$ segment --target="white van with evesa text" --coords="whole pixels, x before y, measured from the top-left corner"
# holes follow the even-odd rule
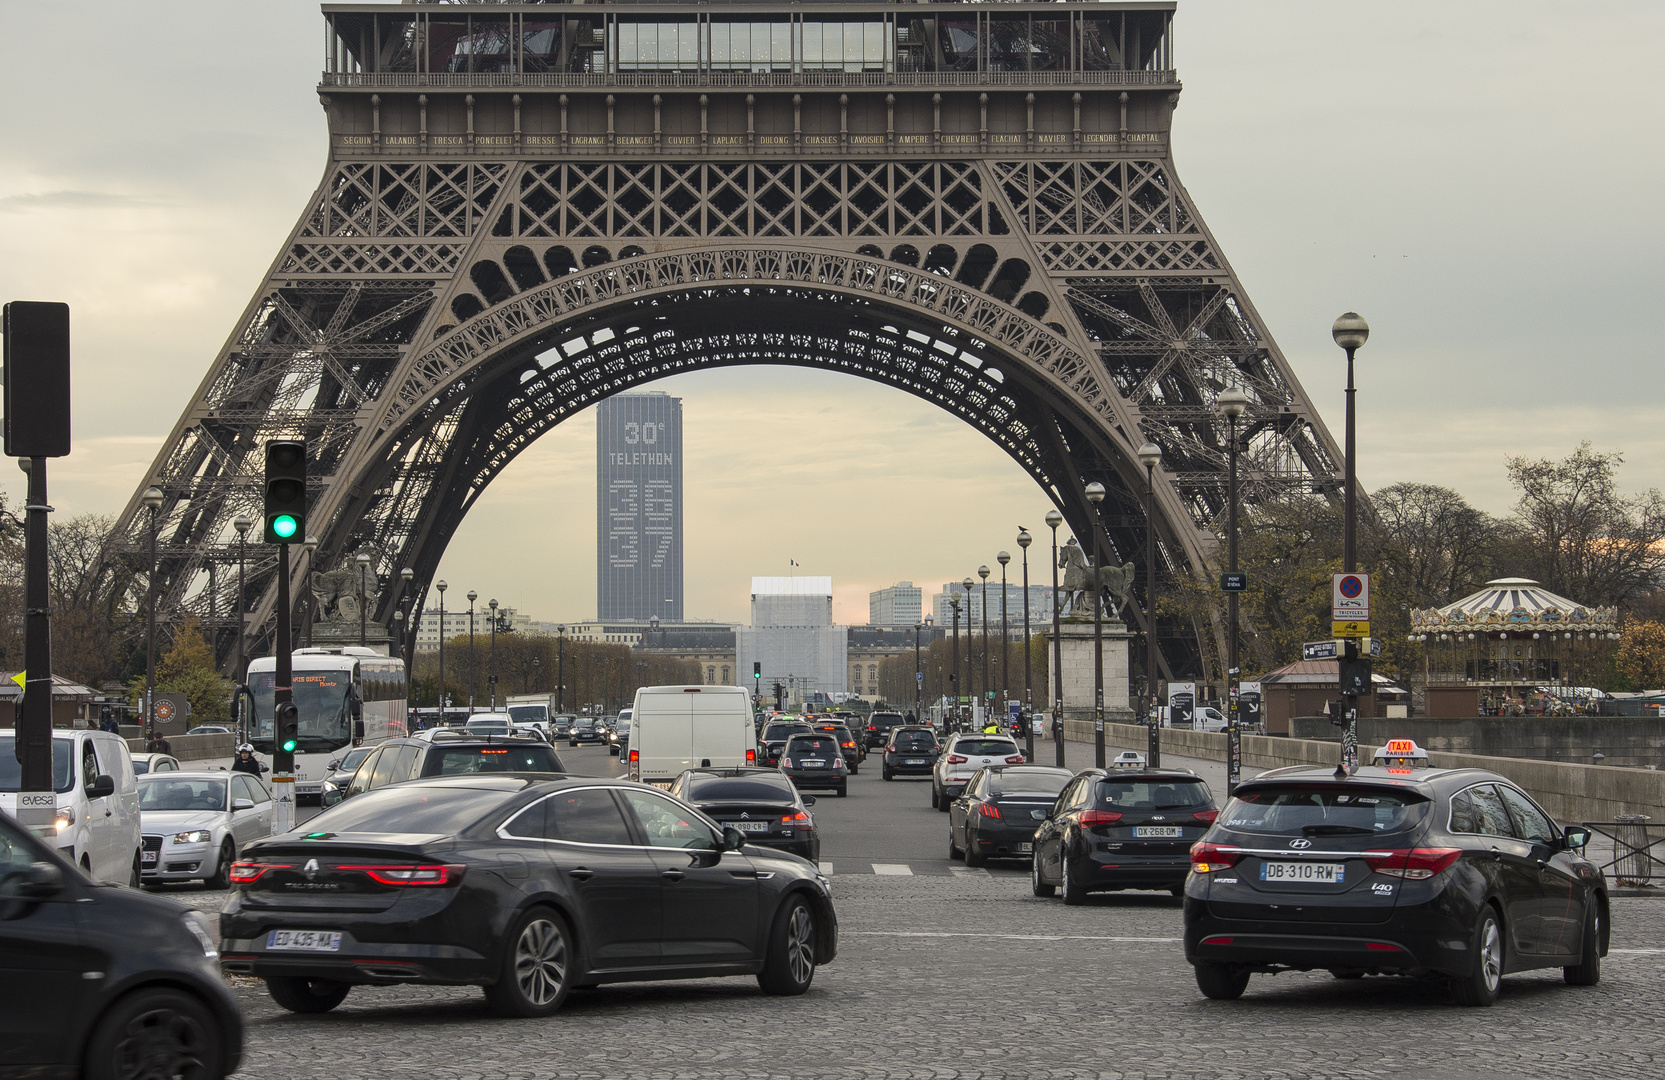
[[[754,766],[757,761],[755,736],[749,696],[742,687],[716,685],[643,687],[638,690],[634,699],[628,760],[629,779],[666,787],[679,775],[689,768],[725,768]]]

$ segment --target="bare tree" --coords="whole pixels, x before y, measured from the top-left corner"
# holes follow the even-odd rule
[[[1385,557],[1395,565],[1395,581],[1402,594],[1394,599],[1418,607],[1443,605],[1471,591],[1488,578],[1499,540],[1499,524],[1488,515],[1469,505],[1457,491],[1436,485],[1402,481],[1379,490],[1370,496],[1381,526]]]

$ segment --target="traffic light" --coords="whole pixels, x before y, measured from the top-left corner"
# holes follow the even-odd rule
[[[305,537],[306,492],[305,477],[306,452],[304,442],[292,440],[273,440],[266,444],[264,511],[264,541],[270,544],[301,543]]]
[[[277,748],[284,753],[293,754],[298,748],[298,708],[291,702],[285,702],[276,706],[275,715],[276,741]]]
[[[754,677],[754,684],[760,686],[761,674],[761,663],[758,661],[754,661],[754,669],[753,673]]]

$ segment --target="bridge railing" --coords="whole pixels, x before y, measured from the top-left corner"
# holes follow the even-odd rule
[[[1178,84],[1176,71],[1135,71],[860,73],[806,71],[757,73],[749,72],[676,73],[651,72],[610,74],[564,73],[322,73],[319,84],[324,87],[382,89],[415,88],[538,88],[563,89],[645,88],[662,89],[693,88],[775,88],[818,87],[859,89],[890,87],[943,88],[992,86],[1035,87],[1058,86],[1157,86]]]

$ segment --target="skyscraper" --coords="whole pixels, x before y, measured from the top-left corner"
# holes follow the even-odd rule
[[[681,400],[660,391],[621,393],[599,403],[597,416],[598,584],[598,619],[681,622],[684,614],[681,423]]]

